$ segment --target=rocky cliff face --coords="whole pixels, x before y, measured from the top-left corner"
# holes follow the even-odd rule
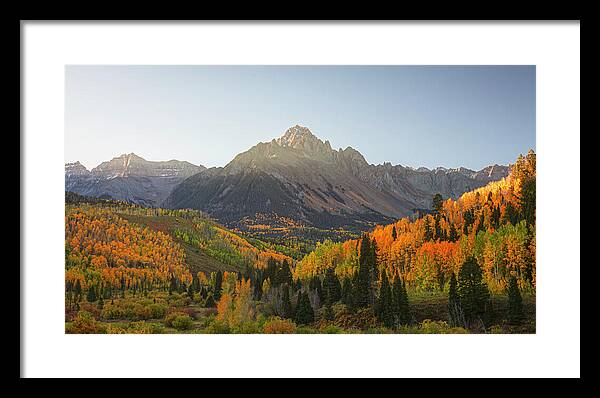
[[[359,152],[352,148],[333,150],[329,142],[318,139],[306,127],[294,126],[289,129],[279,138],[267,143],[261,143],[238,155],[223,168],[213,168],[187,179],[174,189],[165,202],[166,206],[178,208],[190,207],[205,211],[228,223],[261,213],[287,217],[311,225],[322,227],[350,226],[369,227],[375,222],[385,222],[395,218],[412,215],[416,209],[428,209],[434,194],[439,193],[445,198],[455,198],[466,192],[508,175],[508,167],[495,165],[479,171],[439,168],[432,170],[424,168],[414,169],[388,163],[371,166]]]
[[[161,162],[148,161],[132,153],[125,154],[103,163],[90,171],[78,162],[65,164],[65,190],[88,196],[96,197],[109,198],[126,201],[146,206],[159,206],[169,194],[173,188],[186,178],[204,170],[204,166],[197,166],[188,162],[173,160]]]

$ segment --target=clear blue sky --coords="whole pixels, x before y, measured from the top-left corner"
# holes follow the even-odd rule
[[[80,160],[88,169],[121,154],[133,152],[149,160],[180,159],[207,166],[224,166],[237,154],[260,142],[279,137],[288,127],[298,124],[306,126],[322,140],[329,140],[334,149],[352,146],[363,154],[369,163],[378,164],[386,161],[413,167],[466,167],[478,169],[490,164],[508,164],[530,148],[535,148],[535,66],[67,66],[65,100],[65,162]]]

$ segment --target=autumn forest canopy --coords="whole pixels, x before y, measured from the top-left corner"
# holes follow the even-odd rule
[[[343,230],[320,231],[306,226],[304,235],[265,234],[262,228],[254,228],[256,232],[225,227],[201,211],[188,209],[176,210],[87,197],[67,192],[65,216],[65,317],[67,333],[535,333],[536,253],[536,154],[531,150],[526,156],[519,156],[507,177],[463,194],[455,200],[434,195],[428,212],[370,228],[361,234],[351,234]]]

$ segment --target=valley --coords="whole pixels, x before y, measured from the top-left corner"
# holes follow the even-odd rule
[[[339,152],[299,128],[261,149],[262,155],[242,154],[223,169],[209,169],[187,176],[173,188],[160,207],[130,200],[66,192],[65,201],[65,329],[67,333],[535,333],[535,152],[519,157],[509,169],[494,167],[478,174],[462,171],[425,171],[430,189],[445,187],[444,194],[413,188],[424,199],[402,199],[393,188],[414,180],[415,176],[394,177],[378,190],[361,179],[360,172],[349,175],[323,169],[328,162],[339,162]],[[296,165],[321,165],[311,176],[298,176]],[[380,166],[368,166],[373,181]],[[134,172],[129,170],[114,178],[129,179]]]

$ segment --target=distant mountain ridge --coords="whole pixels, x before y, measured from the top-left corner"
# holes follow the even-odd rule
[[[65,163],[65,190],[88,196],[121,200],[147,206],[159,206],[175,186],[188,177],[205,170],[205,166],[197,166],[185,161],[172,160],[166,161],[148,161],[133,153],[129,153],[116,157],[109,161],[104,162],[91,170],[87,170],[80,162]]]
[[[260,143],[239,154],[224,167],[212,168],[187,178],[173,190],[163,204],[168,207],[179,208],[193,208],[207,212],[225,223],[235,223],[242,219],[260,214],[269,214],[286,217],[310,225],[322,227],[342,227],[350,225],[367,228],[373,224],[412,215],[416,209],[428,209],[434,194],[439,193],[445,198],[457,198],[463,193],[508,176],[509,166],[494,165],[475,171],[464,168],[451,169],[439,168],[432,170],[424,168],[415,169],[388,163],[373,166],[367,162],[361,153],[350,147],[334,150],[328,141],[319,140],[307,127],[297,125],[288,129],[280,138],[264,143]]]

